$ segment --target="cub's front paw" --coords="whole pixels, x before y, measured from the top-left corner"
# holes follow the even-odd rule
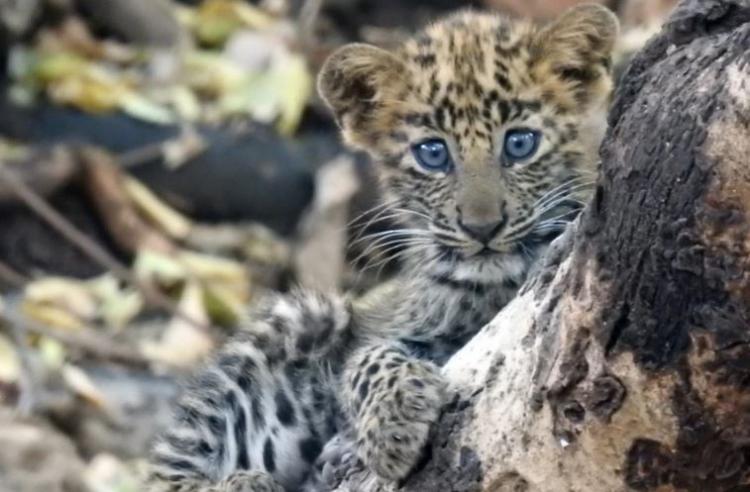
[[[417,361],[410,361],[402,365],[384,371],[380,380],[376,376],[370,379],[371,383],[370,395],[366,398],[358,416],[357,435],[358,454],[367,466],[381,478],[389,480],[400,480],[406,477],[420,461],[428,441],[431,428],[438,418],[445,399],[445,385],[435,366]]]
[[[334,490],[344,481],[347,475],[363,468],[356,454],[355,436],[347,432],[341,432],[329,440],[318,457],[308,478],[306,486],[302,488],[304,492],[320,492]]]
[[[285,492],[283,488],[268,474],[262,471],[238,471],[229,476],[216,488],[217,492]]]

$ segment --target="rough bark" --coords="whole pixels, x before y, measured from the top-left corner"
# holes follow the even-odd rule
[[[593,200],[575,226],[558,240],[539,271],[510,305],[443,368],[456,396],[443,413],[425,466],[402,484],[405,491],[584,492],[653,491],[750,491],[750,2],[746,0],[683,0],[663,30],[633,61],[618,90],[602,152],[602,171]],[[362,491],[389,490],[362,471],[351,471],[339,490]]]

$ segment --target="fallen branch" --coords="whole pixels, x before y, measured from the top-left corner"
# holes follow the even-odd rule
[[[37,372],[31,360],[29,342],[27,335],[26,324],[22,322],[15,322],[9,320],[10,332],[15,343],[21,369],[18,380],[18,390],[19,394],[16,409],[21,415],[26,416],[31,415],[35,409],[38,397],[39,386],[36,376]],[[6,318],[12,315],[14,308],[11,303],[5,302],[3,303],[2,317]]]
[[[28,187],[36,191],[40,196],[48,196],[70,183],[80,169],[79,164],[70,150],[62,146],[56,146],[52,148],[40,151],[32,151],[31,155],[22,160],[9,162],[2,164],[11,168],[18,179]],[[0,204],[16,203],[17,199],[15,189],[4,181],[0,180]]]
[[[142,367],[149,367],[153,361],[136,350],[122,345],[109,337],[101,334],[97,330],[90,328],[81,328],[74,332],[51,328],[36,322],[20,313],[19,309],[7,305],[2,316],[15,331],[20,330],[25,333],[43,336],[57,341],[67,347],[77,349],[96,359],[122,363],[129,366]],[[16,336],[16,343],[21,343]]]
[[[137,288],[143,295],[146,302],[153,306],[160,308],[202,330],[210,328],[205,324],[193,319],[178,310],[172,300],[149,284],[142,282],[133,275],[130,270],[115,258],[106,250],[79,230],[69,221],[52,207],[47,201],[30,188],[6,165],[0,165],[0,181],[34,212],[54,229],[100,266],[108,270],[120,280]]]
[[[303,46],[308,46],[315,41],[314,36],[314,31],[324,3],[324,0],[305,0],[301,7],[297,22],[298,26],[299,37]]]
[[[29,281],[27,277],[18,272],[0,259],[0,282],[10,287],[13,287],[19,289],[23,288]]]
[[[108,232],[115,244],[123,251],[132,255],[143,249],[164,253],[174,251],[175,247],[167,237],[141,217],[125,191],[125,176],[112,157],[104,151],[93,147],[85,147],[79,153],[83,169],[83,182],[87,195],[94,205],[98,215],[105,224]]]

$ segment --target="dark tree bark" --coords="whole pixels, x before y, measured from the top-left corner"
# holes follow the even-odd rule
[[[443,413],[426,466],[406,481],[402,491],[503,491],[578,492],[657,491],[750,491],[750,2],[746,0],[683,0],[661,33],[633,61],[618,90],[602,152],[602,171],[593,200],[577,223],[553,247],[537,275],[499,316],[447,364],[444,370],[456,395]],[[350,472],[339,490],[362,491],[389,490],[361,471]]]

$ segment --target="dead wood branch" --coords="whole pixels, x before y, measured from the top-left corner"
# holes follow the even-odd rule
[[[14,161],[0,164],[11,167],[19,180],[42,196],[48,196],[71,182],[79,170],[78,163],[70,150],[60,145],[47,150],[35,151],[28,158],[18,161]],[[0,204],[17,203],[17,196],[14,189],[4,181],[0,181]]]
[[[172,300],[150,285],[140,281],[134,277],[130,270],[115,258],[101,246],[77,229],[74,225],[58,212],[45,200],[29,187],[10,169],[6,166],[0,166],[0,181],[15,193],[17,197],[67,240],[73,244],[99,265],[113,273],[117,278],[139,289],[148,303],[164,310],[203,330],[208,329],[206,325],[179,311]]]
[[[142,249],[146,249],[161,252],[170,252],[176,248],[167,237],[144,220],[138,213],[125,191],[125,178],[123,173],[111,156],[105,152],[96,148],[89,147],[81,149],[80,156],[84,172],[84,186],[88,196],[94,205],[98,215],[106,225],[110,235],[119,248],[131,255]]]

